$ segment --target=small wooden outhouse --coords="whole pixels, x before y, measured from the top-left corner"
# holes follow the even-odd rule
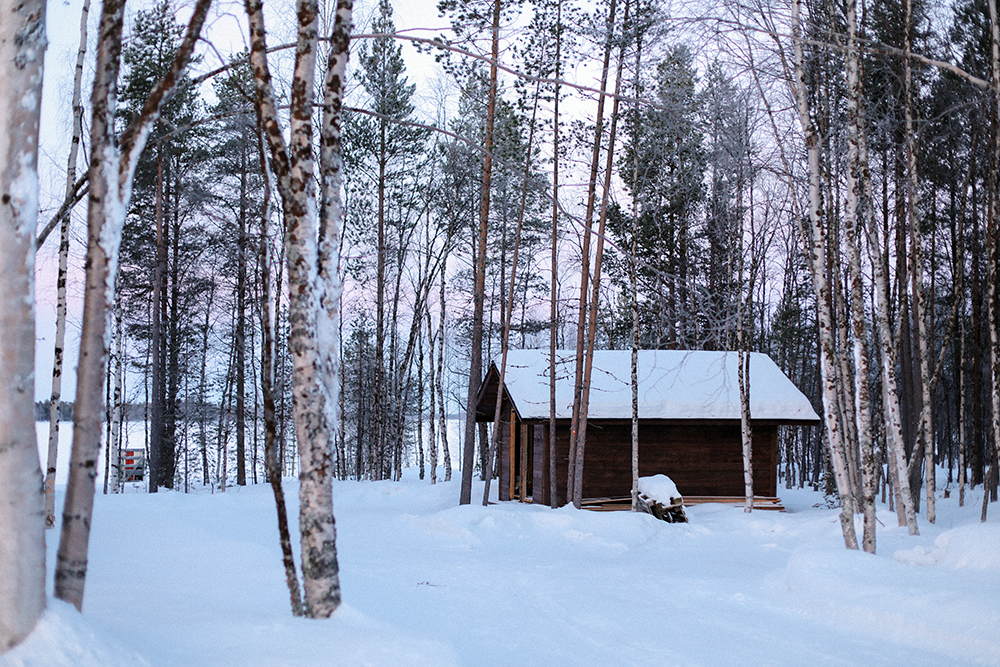
[[[644,350],[638,354],[639,475],[667,474],[684,496],[744,496],[744,490],[737,352]],[[508,356],[502,397],[499,454],[499,498],[550,504],[550,379],[548,350],[510,350]],[[584,457],[583,498],[623,498],[631,493],[632,410],[631,351],[594,351]],[[818,424],[820,420],[809,401],[766,354],[750,354],[750,406],[755,496],[777,496],[778,426]],[[575,369],[575,351],[558,351],[556,367],[555,414],[555,463],[558,503],[566,503],[566,484]],[[499,385],[499,358],[491,364],[478,396],[477,421],[493,421]]]

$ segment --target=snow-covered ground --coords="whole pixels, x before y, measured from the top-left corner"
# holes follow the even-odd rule
[[[835,510],[813,507],[823,499],[812,492],[782,491],[787,513],[761,512],[745,515],[736,507],[705,505],[688,509],[690,524],[668,524],[627,512],[600,513],[517,504],[457,507],[458,482],[432,486],[409,469],[402,483],[340,482],[335,486],[339,552],[345,603],[330,621],[292,618],[280,558],[272,494],[267,486],[232,488],[224,494],[138,493],[97,497],[83,616],[54,600],[34,635],[0,659],[0,666],[102,667],[149,665],[166,667],[360,665],[388,666],[635,665],[666,666],[701,665],[1000,665],[1000,507],[991,507],[992,520],[979,524],[980,490],[969,494],[966,508],[958,508],[956,495],[938,501],[938,525],[921,522],[921,537],[908,537],[885,507],[880,510],[879,555],[845,551]],[[50,576],[59,531],[49,532]],[[297,484],[290,479],[285,486],[294,513]]]

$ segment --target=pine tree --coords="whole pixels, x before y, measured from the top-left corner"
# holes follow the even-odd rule
[[[351,175],[357,189],[359,181],[369,181],[375,201],[368,204],[375,212],[375,287],[376,315],[375,320],[374,397],[375,479],[382,479],[397,474],[396,462],[401,460],[401,440],[397,437],[403,429],[404,402],[398,399],[407,391],[409,369],[399,358],[396,326],[404,271],[422,205],[417,184],[429,131],[405,125],[414,115],[413,97],[416,85],[408,83],[400,45],[393,37],[379,37],[366,41],[359,50],[360,81],[369,99],[370,116],[354,115],[351,119],[356,125],[351,146]],[[381,0],[371,29],[375,34],[390,35],[395,32],[392,8],[388,0]],[[371,230],[360,227],[355,233],[368,235]],[[414,313],[414,320],[421,318],[419,313]],[[387,299],[391,312],[386,314]]]
[[[181,80],[181,91],[166,103],[150,137],[150,147],[137,164],[132,201],[123,234],[120,285],[132,336],[149,344],[151,364],[150,470],[149,489],[154,492],[160,486],[173,488],[176,475],[179,397],[186,345],[194,329],[193,309],[185,307],[205,291],[206,285],[192,265],[210,243],[207,230],[194,217],[208,196],[202,175],[206,156],[199,143],[199,130],[174,133],[190,125],[202,114],[196,88]],[[149,10],[136,13],[132,39],[122,48],[122,62],[126,68],[119,96],[118,121],[126,124],[139,114],[153,84],[168,71],[179,46],[184,27],[176,24],[172,7],[164,0]]]

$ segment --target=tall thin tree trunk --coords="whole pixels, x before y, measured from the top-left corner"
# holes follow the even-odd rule
[[[111,433],[107,444],[108,458],[111,463],[105,484],[112,494],[118,494],[121,477],[121,436],[124,413],[124,370],[125,338],[123,318],[123,311],[120,300],[116,300],[115,309],[115,319],[113,343],[115,351],[113,356],[114,362],[114,386],[112,394],[111,427]]]
[[[493,428],[486,468],[483,501],[484,506],[488,505],[490,489],[493,476],[493,462],[496,458],[501,428],[500,422],[504,391],[504,383],[509,344],[510,326],[513,315],[513,307],[516,288],[516,279],[521,237],[525,214],[533,154],[536,120],[541,84],[540,79],[536,84],[533,100],[532,115],[529,124],[529,134],[525,150],[526,154],[520,201],[511,262],[510,284],[502,320],[501,355],[498,390],[493,422]],[[521,478],[521,498],[525,497],[525,486],[528,480]],[[527,456],[527,450],[522,446],[521,457]],[[509,427],[513,436],[514,423],[510,423]]]
[[[603,130],[603,114],[611,54],[613,50],[613,37],[617,0],[611,0],[605,26],[605,42],[594,133],[594,138],[590,169],[581,254],[581,278],[576,347],[573,408],[570,429],[570,445],[567,476],[567,501],[572,499],[575,506],[579,507],[576,497],[576,465],[583,457],[577,454],[580,443],[585,437],[580,435],[581,424],[586,418],[581,416],[585,378],[585,337],[587,329],[587,300],[590,278],[590,258],[591,228],[596,201],[597,180],[600,167],[600,149]]]
[[[277,443],[277,425],[273,387],[275,346],[274,323],[271,313],[270,255],[268,245],[268,225],[271,213],[270,200],[271,188],[269,173],[262,132],[258,132],[258,149],[262,173],[265,179],[260,231],[260,243],[259,254],[261,295],[260,312],[262,337],[261,358],[261,389],[264,417],[264,441],[266,474],[275,499],[280,544],[286,582],[290,595],[293,616],[302,616],[304,612],[292,548],[285,499],[282,486],[282,472]]]
[[[988,248],[988,307],[992,409],[990,439],[994,447],[988,447],[990,463],[989,473],[983,487],[984,497],[981,516],[981,521],[986,522],[990,483],[995,484],[998,472],[996,468],[1000,453],[1000,337],[997,330],[997,295],[1000,276],[997,265],[997,245],[1000,238],[1000,184],[997,172],[1000,167],[1000,92],[996,91],[1000,83],[1000,24],[995,3],[988,2],[990,15],[991,37],[991,57],[994,105],[991,165],[989,183],[989,193],[990,201],[987,238]]]
[[[630,381],[631,387],[631,466],[632,470],[631,511],[638,512],[639,456],[638,362],[640,326],[638,298],[638,267],[637,262],[640,207],[639,200],[639,148],[642,129],[638,121],[640,110],[639,102],[642,90],[641,78],[642,35],[639,29],[641,21],[637,19],[635,38],[635,73],[633,97],[636,101],[633,109],[634,131],[632,175],[633,188],[631,205],[633,222],[631,234],[628,268],[632,320],[631,335]]]
[[[876,553],[876,514],[875,509],[876,477],[869,383],[869,352],[867,348],[867,337],[858,227],[862,224],[871,225],[871,201],[866,195],[866,185],[871,181],[867,163],[862,161],[861,143],[863,90],[860,66],[861,60],[856,37],[857,21],[856,0],[847,0],[848,37],[847,68],[848,102],[848,166],[847,181],[848,209],[845,218],[844,241],[847,250],[850,288],[850,309],[854,364],[854,409],[857,417],[858,439],[861,461],[861,507],[864,517],[862,547],[865,552]]]
[[[448,429],[446,409],[447,405],[444,390],[444,350],[446,307],[446,273],[447,259],[451,241],[451,229],[449,225],[445,239],[445,246],[442,256],[442,263],[440,289],[439,293],[440,315],[438,330],[437,386],[439,411],[439,427],[441,438],[441,445],[445,471],[445,482],[451,481],[452,465],[448,439]]]
[[[202,472],[202,482],[205,487],[209,486],[211,482],[208,458],[207,431],[208,410],[207,397],[207,363],[208,341],[210,326],[210,318],[214,299],[215,285],[214,280],[209,289],[208,300],[205,307],[205,319],[202,334],[201,359],[198,396],[199,414],[199,444],[201,456]]]
[[[910,278],[913,294],[918,343],[921,402],[918,444],[914,449],[910,463],[911,468],[919,468],[921,450],[924,458],[927,510],[927,520],[933,524],[935,520],[935,482],[930,362],[930,356],[934,351],[928,349],[928,335],[926,317],[926,297],[923,283],[922,240],[917,199],[919,186],[915,121],[913,114],[914,98],[911,61],[912,37],[911,18],[913,0],[905,0],[906,27],[904,62],[904,78],[905,100],[904,107],[906,142],[907,176],[907,201],[909,237]]]
[[[593,368],[593,357],[596,340],[596,332],[606,224],[610,194],[614,160],[614,151],[617,127],[622,74],[626,44],[622,43],[618,58],[615,89],[607,151],[601,204],[600,209],[592,285],[592,292],[587,315],[587,332],[584,362],[584,370],[580,391],[576,445],[574,452],[573,501],[575,507],[579,509],[582,505],[584,460],[591,379]],[[608,32],[607,37],[609,48],[614,38],[615,17],[614,12],[615,4],[613,0],[609,11]],[[626,0],[623,24],[627,25],[629,20],[630,2]],[[585,300],[581,299],[581,307]]]
[[[236,310],[235,343],[236,347],[236,445],[237,473],[236,484],[240,486],[246,485],[246,408],[245,404],[246,390],[246,302],[247,279],[246,254],[247,178],[246,151],[241,148],[241,177],[239,197],[237,253]]]
[[[425,313],[428,336],[428,381],[430,389],[429,396],[429,419],[428,423],[429,437],[429,457],[430,481],[432,485],[437,483],[437,467],[438,463],[436,426],[437,420],[437,409],[436,400],[437,392],[435,368],[435,340],[429,306]]]
[[[556,81],[554,92],[553,131],[553,144],[551,261],[549,365],[549,385],[550,409],[548,434],[549,464],[549,485],[550,507],[554,509],[559,506],[557,476],[556,377],[556,355],[558,332],[558,313],[557,306],[558,284],[558,230],[559,208],[560,120],[559,114],[562,32],[562,0],[557,0],[555,70],[554,77]]]
[[[494,0],[492,24],[492,50],[484,145],[484,156],[479,217],[479,230],[476,258],[470,362],[463,457],[462,482],[460,494],[460,504],[471,504],[471,498],[475,448],[475,425],[476,401],[482,380],[482,353],[486,262],[493,156],[494,131],[497,95],[497,79],[499,52],[499,35],[501,0]]]
[[[163,168],[162,146],[157,154],[157,169],[155,217],[156,260],[154,270],[152,304],[152,319],[150,337],[152,371],[151,375],[152,397],[150,424],[149,469],[148,491],[155,494],[161,484],[161,478],[164,466],[163,462],[164,388],[164,350],[162,330],[163,326],[162,318],[164,297],[164,286],[166,267],[166,242],[164,237]]]
[[[61,222],[57,291],[56,327],[50,408],[47,466],[45,481],[46,513],[46,526],[52,528],[55,524],[54,488],[58,453],[59,419],[66,320],[66,286],[70,237],[71,210],[67,210]],[[82,134],[83,107],[81,90],[87,43],[88,21],[90,0],[85,0],[81,9],[80,38],[74,75],[72,106],[73,112],[73,132],[67,166],[66,197],[71,198],[75,189],[77,160]]]
[[[798,113],[806,144],[809,168],[809,207],[806,222],[808,227],[803,239],[810,261],[811,274],[816,295],[819,327],[820,367],[821,374],[824,418],[833,467],[842,504],[840,520],[846,546],[850,549],[858,548],[852,513],[853,502],[843,446],[843,436],[837,410],[838,400],[838,384],[830,286],[827,280],[825,263],[826,251],[826,233],[823,227],[820,182],[821,174],[819,137],[812,119],[805,81],[803,48],[801,34],[800,14],[801,0],[792,0],[794,63],[794,91],[797,98]]]

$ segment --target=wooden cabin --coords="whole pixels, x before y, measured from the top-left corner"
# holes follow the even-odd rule
[[[644,350],[638,354],[639,475],[667,474],[684,496],[744,496],[737,352]],[[548,350],[510,350],[508,355],[502,396],[499,455],[499,499],[550,504],[550,391]],[[594,351],[584,459],[583,498],[621,498],[631,494],[631,351]],[[755,496],[777,496],[778,426],[818,424],[820,420],[810,403],[767,355],[753,352],[750,359],[750,402]],[[555,464],[559,505],[566,502],[566,484],[575,369],[575,351],[558,351],[556,369],[556,431]],[[493,422],[499,384],[499,358],[492,363],[478,395],[477,421]]]

